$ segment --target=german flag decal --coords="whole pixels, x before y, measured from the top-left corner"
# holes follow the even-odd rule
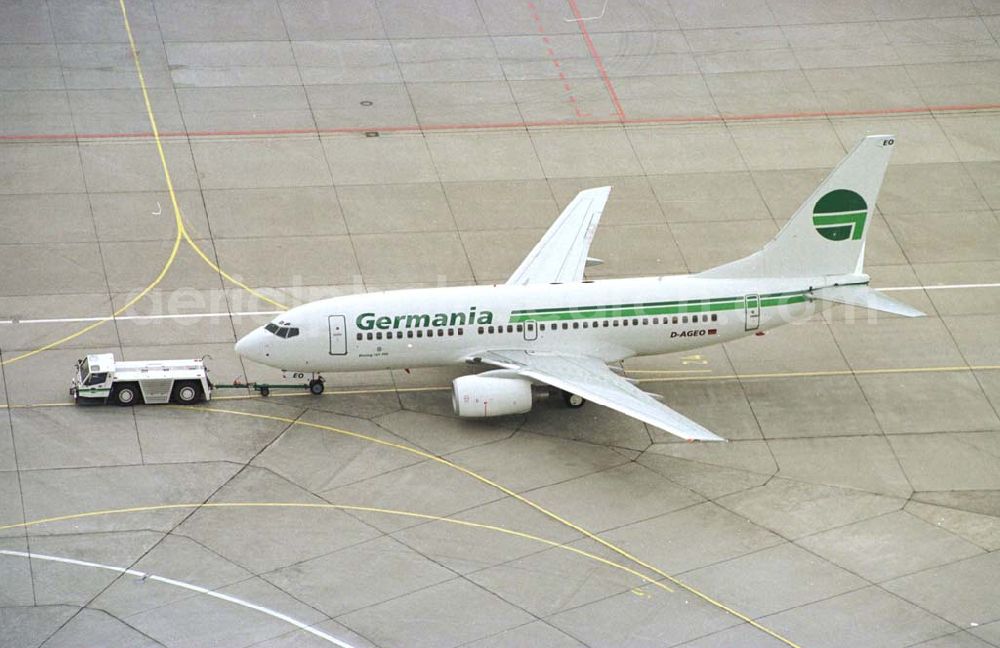
[[[867,205],[863,197],[853,191],[845,189],[838,189],[825,194],[816,204],[813,211],[813,222],[818,234],[831,241],[860,240],[863,234],[867,213]]]

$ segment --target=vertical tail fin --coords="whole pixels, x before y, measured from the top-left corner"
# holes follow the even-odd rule
[[[770,277],[815,277],[833,275],[861,274],[866,240],[876,201],[893,148],[895,138],[891,135],[866,136],[837,166],[816,190],[798,209],[774,239],[757,252],[747,257],[703,272],[699,276],[718,278]]]

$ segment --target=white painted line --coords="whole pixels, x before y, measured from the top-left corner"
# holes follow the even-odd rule
[[[142,572],[137,570],[61,557],[25,552],[6,550],[0,550],[0,554],[4,555],[56,562],[79,566],[113,571],[138,577],[144,580],[155,581],[196,592],[266,614],[292,625],[342,648],[355,648],[347,643],[284,614],[266,607],[262,606],[192,584]]]
[[[279,314],[285,311],[247,311],[243,312],[223,312],[159,315],[141,315],[110,317],[112,316],[98,317],[63,318],[32,319],[14,320],[10,319],[0,320],[0,324],[42,324],[65,323],[85,323],[109,320],[121,321],[138,320],[183,319],[202,318],[217,318],[267,315],[271,316]]]
[[[888,292],[893,291],[937,290],[958,289],[991,288],[995,288],[1000,287],[1000,283],[980,283],[976,284],[960,284],[938,285],[912,286],[878,288],[875,290]]]
[[[0,325],[31,324],[89,323],[113,319],[117,321],[182,319],[205,318],[247,317],[258,316],[272,316],[280,314],[285,311],[236,311],[234,312],[218,312],[179,314],[145,315],[65,318],[23,319],[0,319]],[[917,286],[906,286],[879,288],[875,290],[886,292],[932,290],[969,289],[986,288],[1000,288],[1000,282],[996,283],[960,284],[952,284]]]

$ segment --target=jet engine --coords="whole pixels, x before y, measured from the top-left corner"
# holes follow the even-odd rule
[[[525,413],[531,410],[532,406],[531,382],[522,378],[489,376],[487,371],[486,374],[463,376],[453,380],[453,406],[455,414],[461,417],[487,417]]]

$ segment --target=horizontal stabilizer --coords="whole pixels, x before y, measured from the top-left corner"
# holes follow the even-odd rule
[[[906,317],[922,317],[926,314],[901,302],[896,301],[865,285],[848,285],[846,286],[834,286],[816,290],[809,294],[814,298],[825,301],[861,307],[878,311],[886,312]]]

